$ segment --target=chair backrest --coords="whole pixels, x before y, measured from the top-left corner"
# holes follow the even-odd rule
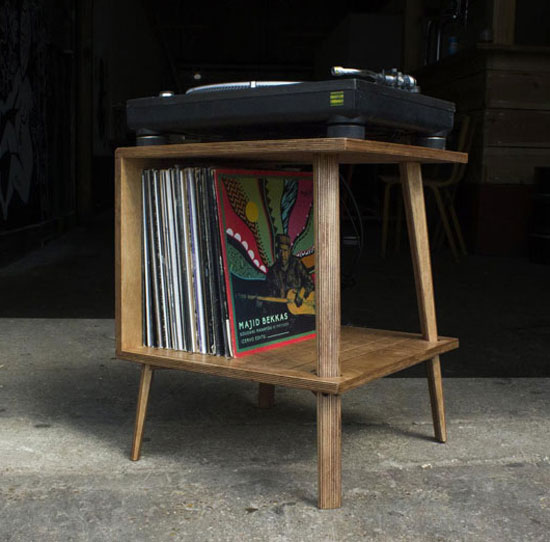
[[[470,115],[464,115],[461,120],[460,129],[458,134],[456,151],[460,152],[469,153],[472,145],[475,123]],[[451,173],[448,179],[440,183],[442,185],[449,185],[458,183],[464,175],[467,164],[459,163],[454,163]]]

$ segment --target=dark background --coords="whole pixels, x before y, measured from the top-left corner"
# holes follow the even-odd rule
[[[430,0],[343,1],[326,5],[314,1],[262,0],[236,2],[115,1],[97,0],[5,0],[0,6],[0,278],[0,317],[113,317],[113,155],[115,147],[134,144],[125,126],[125,101],[131,98],[156,95],[165,89],[181,92],[198,84],[248,80],[328,80],[331,64],[378,69],[396,67],[417,76],[424,93],[456,102],[458,122],[466,114],[477,121],[470,162],[455,198],[469,253],[456,264],[444,243],[433,255],[441,332],[464,338],[461,353],[449,354],[449,375],[550,376],[548,294],[550,251],[549,207],[550,135],[550,4],[545,0],[471,0],[465,15],[465,2]],[[410,275],[404,231],[401,251],[381,261],[379,248],[382,196],[379,170],[369,167],[347,172],[361,212],[366,247],[349,289],[344,290],[343,322],[399,328],[416,320],[412,283],[402,278]],[[357,247],[343,249],[345,270],[355,258]],[[440,29],[441,47],[436,51],[428,28]],[[364,309],[376,301],[385,304],[382,311]],[[451,55],[450,38],[457,38],[457,51]],[[400,294],[409,296],[406,304],[398,305]],[[438,220],[428,207],[435,231]],[[344,214],[343,232],[351,232]],[[388,289],[369,287],[377,281]]]

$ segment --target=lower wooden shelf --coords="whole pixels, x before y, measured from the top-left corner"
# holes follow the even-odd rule
[[[425,341],[420,334],[344,326],[341,329],[341,342],[340,359],[342,371],[340,377],[322,378],[316,375],[317,354],[315,340],[309,340],[240,358],[229,359],[221,357],[139,346],[124,349],[117,352],[117,358],[163,367],[209,374],[334,394],[339,394],[376,379],[396,372],[458,347],[458,338],[439,337],[437,342]]]

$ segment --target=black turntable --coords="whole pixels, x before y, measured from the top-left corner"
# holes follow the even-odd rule
[[[340,137],[378,139],[389,141],[405,141],[420,145],[444,148],[446,135],[453,129],[455,107],[453,103],[429,97],[414,91],[414,87],[405,89],[355,78],[312,82],[251,82],[199,87],[181,95],[166,92],[156,97],[132,99],[127,102],[127,126],[136,132],[138,145],[165,143],[175,134],[189,139],[205,141],[313,137]]]

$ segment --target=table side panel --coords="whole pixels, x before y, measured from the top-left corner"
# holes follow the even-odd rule
[[[117,284],[116,315],[117,319],[117,348],[122,350],[142,344],[142,268],[141,251],[142,235],[141,166],[130,160],[122,159],[118,168],[117,183],[117,219],[116,228],[119,232],[115,249],[116,253],[115,260],[117,268],[115,273]]]
[[[121,238],[121,183],[123,158],[118,154],[115,158],[115,192],[114,199],[115,207],[114,211],[115,217],[115,267],[114,271],[115,275],[115,330],[116,352],[121,352],[122,321],[121,312],[121,282],[122,278],[121,267],[121,256],[120,252]]]

